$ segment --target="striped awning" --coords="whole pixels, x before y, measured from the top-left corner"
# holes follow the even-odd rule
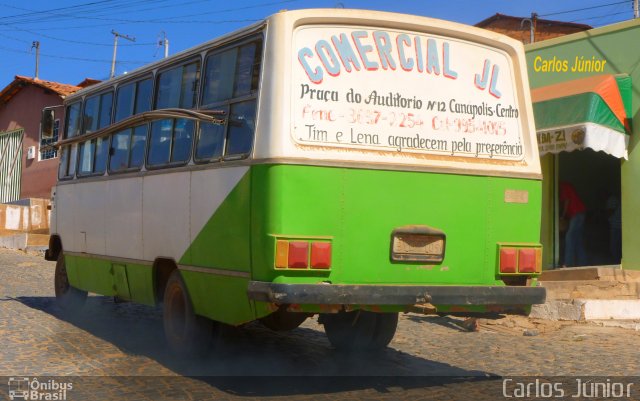
[[[589,148],[607,153],[619,158],[628,158],[627,148],[629,141],[631,106],[631,78],[626,75],[602,75],[569,81],[543,87],[532,90],[532,97],[539,149],[541,155]]]

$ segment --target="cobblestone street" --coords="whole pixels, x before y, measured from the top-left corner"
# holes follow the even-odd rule
[[[398,331],[389,348],[379,354],[344,356],[333,350],[316,318],[308,319],[300,328],[288,333],[275,333],[256,324],[234,330],[222,348],[202,361],[180,361],[171,356],[165,346],[160,310],[129,303],[115,303],[112,298],[91,295],[82,313],[68,318],[56,307],[53,289],[54,263],[45,261],[41,256],[0,249],[0,377],[73,376],[74,387],[66,395],[66,399],[125,399],[141,400],[148,399],[216,399],[269,396],[276,397],[294,396],[307,399],[331,399],[339,395],[346,398],[393,399],[405,397],[415,399],[462,399],[479,386],[496,386],[495,376],[640,376],[639,356],[640,332],[585,324],[549,324],[507,319],[504,323],[484,322],[478,332],[468,332],[458,327],[456,319],[408,314],[401,316]],[[298,376],[375,376],[376,380],[312,380]],[[420,380],[390,382],[383,377],[422,376]],[[540,334],[533,336],[523,336],[523,324],[530,324]],[[284,376],[278,379],[255,379],[247,376]],[[0,387],[0,397],[8,397],[6,387]]]

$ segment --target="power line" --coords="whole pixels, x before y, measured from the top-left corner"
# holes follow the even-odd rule
[[[136,1],[116,0],[106,0],[101,2],[87,3],[82,6],[87,6],[88,4],[111,3],[107,6],[91,7],[80,10],[76,10],[76,14],[64,14],[54,13],[51,11],[59,11],[68,9],[74,7],[64,7],[46,10],[34,10],[3,4],[2,5],[8,8],[16,9],[30,12],[11,16],[0,17],[0,19],[9,19],[13,18],[12,23],[23,23],[40,22],[50,20],[60,20],[77,18],[82,19],[88,18],[79,14],[88,13],[93,13],[110,9],[116,9],[120,12],[128,8],[155,2],[152,0],[140,0]],[[161,3],[169,0],[161,0],[156,3]],[[51,14],[42,16],[38,14]],[[39,15],[36,17],[32,16]]]
[[[575,22],[586,21],[590,20],[595,19],[612,16],[618,15],[625,14],[629,13],[629,11],[621,11],[623,12],[619,12],[607,14],[585,18],[573,20],[567,22]]]
[[[624,1],[623,1],[594,6],[581,8],[578,9],[568,10],[552,13],[545,14],[541,14],[538,16],[543,17],[557,15],[587,10],[599,8],[606,7],[619,4],[628,3],[628,0]]]
[[[76,44],[96,46],[112,47],[112,44],[84,41],[75,40],[56,37],[31,30],[8,24],[6,24],[16,30],[25,32],[45,38],[62,42]],[[146,42],[142,43],[121,44],[120,46],[143,46],[156,45],[156,42]]]
[[[54,13],[49,11],[42,11],[58,17],[66,17],[74,19],[90,19],[104,21],[109,21],[112,23],[124,24],[139,23],[214,23],[237,22],[254,22],[258,20],[238,19],[240,20],[219,20],[215,21],[205,20],[178,20],[181,18],[186,18],[214,14],[218,14],[224,12],[230,12],[243,10],[288,3],[300,1],[301,0],[282,0],[250,6],[239,7],[222,10],[217,10],[176,16],[152,19],[140,19],[136,20],[116,18],[108,18],[96,16],[80,16],[69,14]],[[35,12],[35,10],[10,6],[13,8]],[[18,21],[21,23],[27,23],[30,21]],[[41,22],[41,18],[37,21]],[[93,26],[100,26],[94,24]],[[65,29],[70,27],[63,27]]]
[[[12,40],[23,43],[32,43],[32,41],[25,40],[17,38],[13,36],[2,33],[0,33],[0,36],[7,38],[11,40]]]
[[[164,23],[178,24],[187,23],[193,24],[197,23],[216,24],[239,23],[252,23],[257,22],[263,19],[242,19],[240,20],[200,20],[178,21],[173,21],[161,22]],[[125,23],[107,23],[86,25],[49,27],[37,28],[41,31],[67,30],[72,29],[77,29],[99,27],[107,26],[111,27],[115,25],[124,25],[138,22],[129,22]],[[140,22],[143,23],[151,23],[149,22]]]
[[[40,55],[46,57],[58,59],[68,60],[89,62],[102,63],[111,63],[111,60],[102,59],[80,58],[82,57],[65,56],[46,54],[41,53]],[[30,51],[16,49],[0,46],[0,49],[3,50],[15,53],[32,54]],[[126,64],[135,65],[146,64],[150,61],[134,61],[130,60],[128,61],[118,61],[118,64]]]
[[[51,11],[56,11],[69,9],[83,7],[88,5],[92,5],[111,2],[115,0],[101,0],[77,5],[62,7],[46,10],[39,10],[41,11],[24,9],[21,10],[26,10],[31,12],[16,15],[8,16],[4,16],[0,17],[0,19],[4,19],[18,17],[28,15],[33,15],[45,13],[49,13]],[[1,4],[4,6],[10,8],[17,9],[22,9],[20,8],[5,4]]]

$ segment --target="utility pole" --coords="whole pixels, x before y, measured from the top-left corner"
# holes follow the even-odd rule
[[[158,46],[163,46],[164,48],[164,58],[167,58],[169,53],[169,41],[166,35],[165,31],[161,31],[161,32],[163,36],[162,40],[159,40],[158,42]]]
[[[524,26],[524,23],[527,22],[529,23],[530,33],[530,42],[528,43],[533,43],[535,40],[535,27],[538,15],[536,14],[538,13],[531,13],[531,18],[526,18],[522,19],[521,24],[521,30]]]
[[[114,36],[114,46],[112,63],[111,68],[110,78],[113,78],[115,75],[115,71],[116,59],[117,49],[118,37],[122,37],[122,38],[130,41],[135,42],[135,37],[131,37],[119,33],[114,30],[110,31]]]
[[[640,18],[639,3],[639,1],[638,0],[634,0],[634,18]]]
[[[34,41],[33,40],[31,49],[35,48],[36,50],[36,54],[35,73],[35,79],[38,79],[39,77],[39,52],[40,42],[38,41]]]

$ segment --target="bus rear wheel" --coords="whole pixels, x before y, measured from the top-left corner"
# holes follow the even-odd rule
[[[195,314],[186,286],[177,268],[170,276],[165,287],[164,298],[163,321],[165,336],[170,349],[177,355],[183,357],[204,357],[212,346],[213,321]]]
[[[69,282],[64,256],[62,252],[60,252],[56,265],[54,280],[55,294],[58,305],[66,312],[77,312],[83,307],[87,297],[87,292],[71,286]]]
[[[398,313],[377,313],[366,311],[356,311],[352,312],[342,312],[335,314],[329,314],[322,316],[322,322],[324,325],[325,331],[330,342],[336,349],[357,351],[370,350],[376,350],[384,348],[389,344],[395,334],[398,321]]]

